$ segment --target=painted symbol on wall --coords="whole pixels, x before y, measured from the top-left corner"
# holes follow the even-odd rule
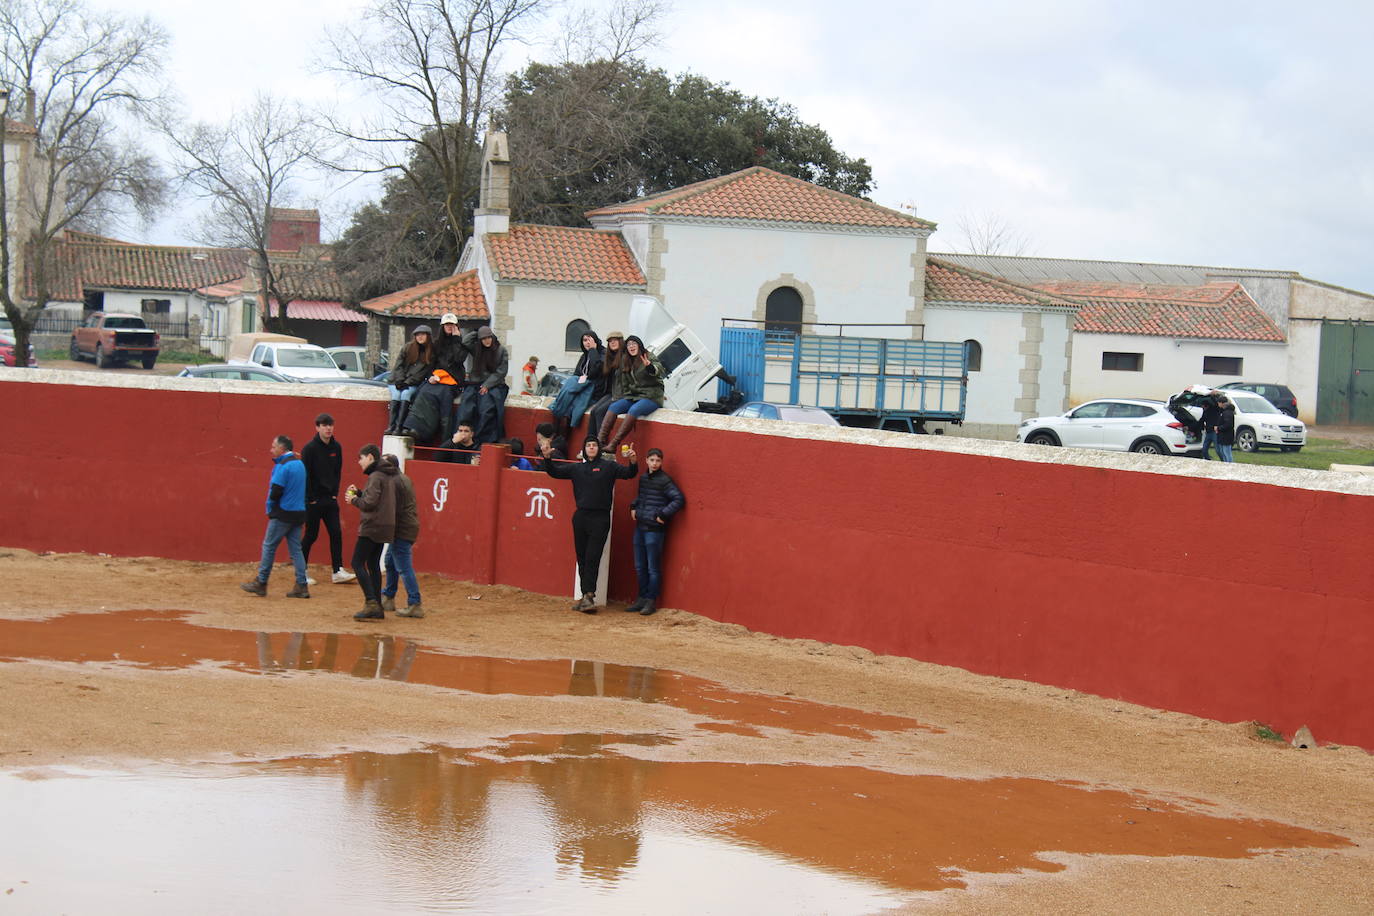
[[[447,499],[449,484],[447,478],[440,478],[435,481],[433,488],[434,508],[436,512],[442,511]]]
[[[541,488],[531,488],[526,492],[531,498],[530,507],[525,517],[529,517],[553,519],[549,500],[554,494],[551,489]]]

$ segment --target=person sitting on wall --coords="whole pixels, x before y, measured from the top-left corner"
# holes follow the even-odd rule
[[[609,405],[598,435],[608,452],[613,452],[617,446],[633,429],[638,419],[657,410],[664,403],[664,380],[667,374],[662,365],[647,349],[639,337],[632,335],[625,342],[625,355],[618,373],[623,397]]]
[[[458,414],[459,422],[467,421],[475,427],[477,443],[495,443],[504,435],[504,407],[509,388],[506,379],[508,371],[508,353],[490,327],[483,326],[474,332],[469,332],[463,336],[463,343],[471,354],[469,369],[469,381],[463,392]]]
[[[590,331],[582,335],[581,344],[583,351],[570,377],[565,380],[550,409],[558,433],[566,438],[571,429],[580,423],[583,415],[604,388],[602,381],[605,350],[596,334]]]
[[[433,370],[415,397],[407,420],[403,425],[402,432],[412,436],[417,443],[428,443],[436,439],[447,439],[453,428],[452,416],[454,407],[465,378],[464,366],[468,352],[463,342],[457,316],[452,312],[442,315],[440,333],[435,343],[435,362]]]
[[[663,451],[652,447],[646,454],[646,472],[640,477],[637,495],[630,507],[631,517],[635,520],[634,547],[635,565],[638,583],[638,598],[624,610],[648,616],[657,611],[656,603],[661,592],[661,560],[664,549],[668,520],[685,506],[685,498],[673,479],[663,469]]]
[[[588,434],[593,435],[599,430],[609,405],[623,397],[619,370],[624,358],[624,334],[619,331],[612,331],[606,337],[603,356],[602,374],[599,380],[593,403],[589,410]]]
[[[524,456],[524,449],[523,440],[513,437],[506,441],[512,457],[511,464],[511,468],[522,470],[535,470],[530,460]]]
[[[600,442],[589,436],[584,442],[580,462],[546,461],[544,470],[551,478],[572,480],[576,509],[572,517],[573,538],[582,596],[571,608],[587,614],[597,614],[596,593],[600,561],[610,529],[614,487],[617,479],[631,479],[639,473],[633,446],[627,448],[626,453],[629,463],[621,466],[612,456],[609,460],[602,460]]]
[[[465,421],[459,423],[457,429],[448,442],[438,447],[434,460],[445,462],[463,464],[474,464],[478,455],[479,446],[475,439],[474,429],[471,423]]]
[[[538,382],[537,376],[538,366],[540,361],[537,356],[531,355],[522,368],[522,384],[521,395],[535,395]]]
[[[401,431],[412,401],[419,387],[432,372],[435,364],[435,349],[432,339],[432,330],[429,325],[421,324],[414,329],[411,340],[403,350],[399,359],[389,374],[389,389],[391,394],[390,419],[385,435],[395,435]]]

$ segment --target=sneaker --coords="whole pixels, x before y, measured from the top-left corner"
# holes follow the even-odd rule
[[[598,607],[593,594],[589,593],[583,596],[582,603],[581,612],[585,614],[598,614]]]
[[[356,580],[356,575],[346,570],[340,569],[333,572],[331,578],[332,584],[342,584],[352,582]]]
[[[383,611],[390,612],[395,612],[396,609],[394,596],[389,596],[383,595],[381,601],[381,607]]]
[[[308,585],[300,583],[296,583],[286,594],[285,597],[290,598],[297,598],[308,599],[310,596]]]
[[[307,576],[305,585],[310,586],[314,586],[318,584],[316,580],[312,577]]]
[[[240,588],[246,592],[259,597],[265,597],[267,593],[266,588],[266,583],[255,580],[250,582],[241,583]]]
[[[412,618],[421,618],[425,617],[425,612],[421,604],[417,603],[396,611],[398,616]]]

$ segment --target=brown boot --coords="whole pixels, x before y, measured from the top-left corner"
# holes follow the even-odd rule
[[[616,448],[622,440],[626,438],[633,429],[637,422],[637,417],[628,413],[621,416],[619,424],[609,442],[605,444],[604,448],[609,452],[614,453]]]
[[[604,448],[606,448],[606,443],[611,435],[617,416],[607,412],[603,419],[597,438]]]
[[[555,436],[561,436],[567,442],[571,430],[569,418],[561,416],[556,418]]]
[[[379,602],[374,600],[366,600],[363,610],[352,616],[356,620],[361,620],[384,619],[385,615]]]
[[[285,597],[292,598],[298,598],[307,599],[311,597],[306,583],[297,583],[286,593]]]

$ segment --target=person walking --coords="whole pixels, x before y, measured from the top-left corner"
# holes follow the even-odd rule
[[[285,539],[295,574],[295,585],[285,596],[292,598],[309,598],[306,564],[300,541],[301,528],[306,516],[306,474],[304,466],[295,453],[292,439],[284,434],[273,438],[269,451],[274,463],[266,502],[267,526],[262,546],[260,563],[255,580],[239,585],[243,590],[260,597],[264,597],[278,546]]]
[[[1235,406],[1225,395],[1218,393],[1215,424],[1212,428],[1214,435],[1218,457],[1222,462],[1233,463],[1232,447],[1235,441]]]
[[[398,468],[395,478],[396,514],[394,538],[389,549],[385,551],[385,567],[386,579],[381,602],[383,612],[394,611],[398,616],[422,619],[425,615],[418,583],[413,567],[412,552],[420,532],[417,507],[412,480],[399,469],[399,463],[394,455],[383,455],[383,461]],[[398,583],[403,583],[407,594],[407,607],[397,610],[394,600],[398,590]]]
[[[504,435],[504,407],[509,388],[506,380],[509,370],[509,358],[506,350],[489,326],[483,326],[475,331],[463,335],[463,344],[472,355],[469,370],[471,381],[463,392],[457,420],[472,423],[476,432],[476,441],[481,444],[498,442]]]
[[[538,382],[537,373],[540,359],[532,354],[522,368],[522,384],[521,395],[535,396]]]
[[[621,466],[613,457],[603,458],[600,444],[593,436],[584,440],[580,462],[545,461],[544,471],[552,478],[572,480],[576,509],[572,517],[573,539],[582,596],[571,608],[587,614],[597,614],[596,594],[599,566],[610,529],[615,482],[620,479],[632,479],[639,473],[633,446],[627,447],[626,453],[629,463]]]
[[[1202,460],[1210,460],[1210,450],[1218,444],[1216,431],[1220,410],[1220,400],[1224,399],[1224,396],[1215,390],[1203,406],[1201,420],[1203,427],[1203,444],[1201,454]],[[1219,447],[1217,450],[1219,459],[1221,455]]]
[[[663,451],[652,447],[646,454],[646,472],[640,477],[636,499],[630,505],[631,516],[635,520],[634,547],[635,565],[638,583],[638,598],[624,610],[647,616],[655,614],[662,583],[661,563],[668,520],[684,507],[685,499],[679,487],[663,469]]]
[[[385,431],[387,435],[399,434],[403,430],[412,399],[435,368],[435,349],[432,338],[434,333],[429,325],[421,324],[414,329],[411,340],[402,351],[397,363],[392,369],[388,378],[391,397],[389,425]]]
[[[352,558],[353,571],[366,600],[363,609],[353,616],[355,620],[380,619],[385,617],[380,601],[381,576],[380,561],[384,545],[393,541],[396,527],[396,477],[399,473],[398,466],[380,460],[381,452],[376,444],[368,444],[359,449],[358,466],[368,478],[365,487],[360,493],[356,485],[349,485],[345,499],[360,510],[358,535]]]
[[[334,433],[335,420],[329,413],[321,413],[315,419],[316,435],[302,449],[300,457],[306,472],[306,512],[304,533],[301,543],[302,552],[308,569],[310,552],[318,536],[322,521],[329,536],[331,557],[332,583],[343,584],[355,580],[355,575],[343,568],[343,537],[337,500],[342,470],[342,448]],[[314,580],[307,577],[307,585],[315,585]]]
[[[657,410],[664,402],[664,380],[667,374],[659,361],[645,346],[639,337],[632,335],[625,340],[625,354],[619,373],[622,397],[609,405],[600,427],[598,436],[607,451],[613,452],[618,444],[630,434],[638,419]]]

